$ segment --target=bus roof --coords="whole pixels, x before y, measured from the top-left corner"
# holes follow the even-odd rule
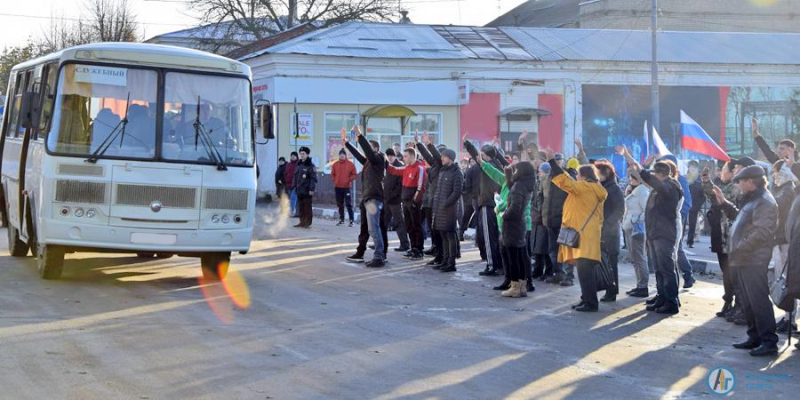
[[[22,69],[43,63],[57,60],[61,62],[75,60],[79,61],[121,63],[134,65],[168,67],[240,74],[251,76],[250,68],[244,63],[217,55],[197,50],[173,46],[139,43],[109,42],[81,45],[64,49],[14,66],[13,70]]]

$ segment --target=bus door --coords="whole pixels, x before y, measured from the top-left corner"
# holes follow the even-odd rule
[[[21,192],[20,179],[20,171],[24,170],[20,163],[23,159],[22,145],[26,130],[24,110],[30,108],[29,103],[32,99],[30,95],[26,93],[26,88],[31,79],[32,71],[18,71],[13,96],[11,102],[12,108],[10,112],[3,151],[3,162],[2,175],[9,225],[18,229],[22,226],[21,219],[21,209],[20,196]]]

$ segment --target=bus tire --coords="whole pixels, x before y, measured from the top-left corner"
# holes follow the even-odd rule
[[[37,256],[37,268],[41,279],[52,280],[61,278],[63,268],[65,251],[62,247],[51,245],[44,245],[40,244],[38,247]]]
[[[208,254],[201,255],[201,265],[203,277],[208,280],[224,280],[228,271],[230,260],[230,253],[212,253]]]
[[[143,258],[152,258],[156,256],[156,254],[155,253],[147,252],[139,252],[135,254],[138,256],[136,257]]]
[[[16,257],[24,257],[28,255],[29,248],[28,244],[20,239],[19,231],[13,226],[9,225],[7,229],[8,239],[8,249],[11,256]]]

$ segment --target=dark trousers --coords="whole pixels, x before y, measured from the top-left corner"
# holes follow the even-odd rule
[[[679,306],[678,293],[679,291],[678,286],[679,274],[677,266],[677,245],[674,241],[663,239],[647,240],[649,251],[648,256],[653,258],[653,265],[655,269],[656,284],[658,296],[668,304],[670,303],[675,306]]]
[[[595,266],[598,261],[581,258],[579,258],[576,265],[578,273],[578,277],[581,290],[581,300],[590,307],[597,308],[599,304],[597,294],[597,285],[595,271]]]
[[[304,226],[311,226],[313,219],[313,196],[305,195],[298,195],[298,205],[299,221],[299,225]]]
[[[354,221],[354,213],[352,203],[352,194],[350,188],[335,188],[336,203],[338,208],[339,216],[339,221],[344,221],[345,214],[344,216],[345,206],[348,213],[349,221]]]
[[[749,339],[770,346],[776,346],[779,338],[776,334],[776,323],[774,314],[773,305],[770,299],[767,273],[768,265],[763,265],[753,265],[732,267],[738,278],[740,299],[748,325],[747,333]]]
[[[535,269],[533,273],[534,277],[547,276],[552,276],[554,272],[553,271],[553,266],[548,255],[540,254],[534,254]]]
[[[723,276],[723,281],[724,289],[723,300],[726,302],[733,302],[735,296],[735,292],[736,284],[737,279],[734,273],[730,269],[728,265],[728,254],[722,253],[717,253],[717,256]]]
[[[430,230],[431,242],[432,247],[436,252],[437,258],[441,256],[441,242],[442,240],[439,231],[433,229],[433,209],[430,207],[423,208],[424,216],[426,222]]]
[[[455,265],[458,251],[458,235],[456,231],[438,231],[439,235],[442,240],[440,247],[442,251],[442,262],[444,265],[453,266]]]
[[[505,253],[504,259],[508,261],[505,265],[506,275],[510,281],[522,281],[527,279],[528,275],[527,271],[530,270],[526,266],[530,267],[530,259],[526,247],[510,247],[502,246]]]
[[[619,283],[618,262],[620,247],[620,235],[613,235],[610,237],[606,237],[601,244],[602,256],[603,261],[608,267],[612,273],[614,278],[614,287],[610,288],[605,292],[608,294],[615,295],[619,293]]]
[[[502,256],[500,251],[498,226],[496,216],[492,207],[482,205],[479,209],[479,217],[476,238],[479,248],[483,249],[480,253],[485,254],[487,263],[487,269],[498,270],[503,268]]]
[[[692,209],[689,211],[688,222],[687,245],[694,245],[695,234],[697,225],[698,215],[701,210],[696,210]]]
[[[559,245],[557,241],[560,231],[560,226],[556,228],[547,228],[548,240],[548,253],[549,257],[554,269],[555,274],[563,277],[568,279],[572,279],[574,277],[566,277],[567,272],[562,264],[558,262]]]
[[[464,203],[464,212],[459,226],[461,235],[463,235],[465,231],[469,228],[475,212],[471,199],[467,199]]]
[[[399,240],[401,248],[410,248],[409,241],[409,236],[407,231],[402,208],[400,202],[395,204],[384,204],[385,219],[384,223],[388,228],[390,220],[393,221],[394,227]]]
[[[411,201],[403,201],[402,205],[403,209],[403,215],[409,238],[411,249],[417,251],[422,251],[424,246],[424,239],[422,225],[422,211],[420,205]]]
[[[367,211],[363,201],[362,201],[359,207],[361,216],[360,221],[360,232],[358,238],[358,246],[356,252],[360,255],[364,255],[366,251],[368,242],[370,238],[369,226],[368,225]],[[384,254],[387,255],[388,249],[388,241],[387,232],[385,224],[385,217],[382,213],[380,220],[380,225],[381,235],[384,245]],[[385,213],[385,207],[381,212]]]
[[[276,199],[280,199],[281,198],[287,194],[285,185],[276,184]]]

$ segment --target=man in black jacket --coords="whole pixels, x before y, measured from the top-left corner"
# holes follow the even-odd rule
[[[479,178],[478,207],[478,221],[476,231],[476,240],[482,257],[487,261],[486,269],[478,274],[485,276],[497,276],[503,269],[502,255],[500,251],[500,241],[498,224],[496,215],[494,211],[495,205],[494,194],[500,191],[500,186],[485,173],[481,173]],[[508,163],[502,156],[498,157],[498,151],[494,146],[487,144],[482,147],[479,156],[485,162],[492,163],[498,170],[503,170]],[[470,154],[477,154],[477,149],[464,137],[464,145]]]
[[[463,239],[464,234],[467,229],[475,226],[476,218],[473,218],[477,211],[477,204],[476,200],[478,196],[479,188],[479,179],[481,172],[480,168],[475,160],[471,158],[469,160],[469,165],[464,173],[465,177],[464,188],[462,196],[464,200],[464,213],[460,225],[460,237]]]
[[[286,192],[285,178],[286,166],[286,162],[284,157],[279,157],[278,162],[278,167],[275,174],[276,195],[276,199],[280,200]]]
[[[574,283],[574,274],[571,267],[558,262],[558,255],[559,245],[557,241],[561,229],[564,204],[568,194],[556,186],[552,181],[552,176],[548,175],[541,184],[541,190],[543,199],[541,212],[543,224],[547,229],[549,250],[549,256],[554,269],[554,275],[545,280],[546,283],[557,284],[564,286],[572,286]],[[554,158],[563,169],[564,166],[564,158],[562,154],[557,153]],[[567,171],[574,179],[575,177],[574,171]]]
[[[423,132],[422,142],[418,141],[416,142],[417,149],[423,159],[429,166],[427,173],[428,180],[427,185],[428,188],[423,196],[423,213],[426,221],[431,232],[431,240],[432,244],[431,249],[425,251],[425,255],[433,256],[436,258],[427,264],[431,266],[436,265],[440,262],[442,253],[440,248],[441,238],[438,231],[433,228],[433,198],[435,195],[438,178],[438,174],[442,166],[441,155],[436,146],[434,146],[430,137],[427,132]],[[419,137],[415,131],[415,140]]]
[[[390,174],[386,174],[384,179],[385,217],[384,225],[389,226],[389,220],[393,221],[396,233],[400,242],[400,247],[394,249],[394,251],[401,252],[406,252],[410,250],[409,237],[405,225],[401,205],[402,177]],[[404,165],[396,156],[394,149],[390,148],[385,153],[388,165],[395,167],[403,167]]]
[[[729,240],[730,266],[737,276],[742,303],[748,327],[748,340],[734,345],[738,349],[749,349],[752,356],[777,356],[777,336],[773,305],[770,299],[767,274],[771,256],[778,216],[778,207],[773,197],[767,189],[767,181],[762,167],[751,166],[743,169],[734,178],[743,194],[742,206],[740,208],[725,199],[721,189],[714,187],[715,199],[729,218],[734,219]]]
[[[443,272],[455,272],[459,241],[457,234],[457,204],[461,196],[463,188],[463,175],[455,161],[456,153],[451,149],[443,149],[441,156],[441,167],[438,174],[437,188],[432,200],[434,218],[432,228],[439,233],[441,240],[441,262],[433,267]]]
[[[294,227],[305,228],[310,228],[313,218],[313,196],[318,179],[316,172],[316,168],[309,156],[311,150],[307,147],[301,147],[299,150],[299,158],[294,174],[294,180],[295,190],[297,194],[298,201],[299,223]]]
[[[363,262],[368,240],[371,236],[375,246],[374,258],[366,266],[370,268],[379,268],[385,265],[388,241],[383,212],[384,190],[384,184],[386,161],[380,150],[380,144],[376,141],[368,141],[357,124],[355,128],[358,143],[363,150],[363,154],[349,142],[346,133],[342,132],[342,140],[345,146],[357,161],[363,165],[361,191],[362,189],[362,199],[360,204],[361,222],[361,231],[358,238],[359,243],[355,254],[346,259],[352,262]]]
[[[604,202],[603,223],[601,233],[601,253],[603,260],[612,272],[614,277],[614,287],[608,289],[601,301],[606,302],[614,302],[619,289],[619,282],[618,261],[621,242],[620,236],[622,220],[625,213],[625,197],[619,185],[615,169],[611,163],[606,161],[599,161],[594,164],[598,171],[598,178],[600,179],[602,186],[607,190],[608,196]]]
[[[647,310],[665,314],[675,314],[679,312],[677,254],[680,237],[680,228],[682,224],[680,209],[682,205],[683,192],[681,186],[668,163],[661,161],[656,162],[653,167],[653,172],[644,169],[631,157],[630,153],[626,148],[625,156],[634,173],[640,176],[642,181],[652,188],[647,204],[645,214],[645,221],[648,252],[656,271],[657,291],[657,296],[647,302]]]

